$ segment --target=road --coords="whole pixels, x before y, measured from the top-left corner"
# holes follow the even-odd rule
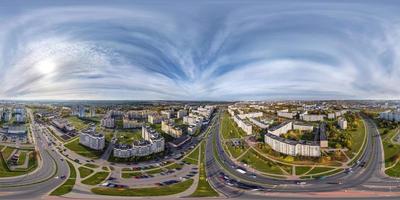
[[[328,192],[352,189],[365,190],[369,191],[373,190],[380,191],[400,191],[398,180],[387,177],[383,175],[382,170],[383,157],[380,136],[373,121],[362,115],[365,122],[367,137],[366,148],[359,160],[367,163],[365,168],[358,166],[353,167],[353,173],[347,174],[343,172],[333,176],[328,177],[322,180],[307,180],[307,185],[298,185],[292,180],[279,180],[263,176],[257,174],[256,178],[253,178],[251,173],[242,174],[236,171],[237,165],[232,161],[224,150],[221,144],[219,130],[220,124],[217,118],[211,128],[211,132],[207,140],[206,151],[206,160],[207,176],[213,186],[222,193],[229,197],[249,197],[246,195],[254,195],[255,191],[251,193],[228,186],[218,178],[218,174],[222,172],[226,174],[230,177],[240,182],[259,186],[264,188],[269,192],[275,192],[279,193],[286,192],[296,193],[313,192]],[[331,184],[339,181],[343,184]]]
[[[41,129],[40,125],[34,123],[33,117],[31,113],[29,113],[31,118],[32,126],[31,128],[35,143],[36,149],[40,156],[40,162],[38,169],[28,174],[16,177],[4,178],[0,178],[0,199],[31,199],[38,198],[45,195],[64,182],[65,181],[59,178],[63,175],[68,176],[69,170],[67,163],[59,159],[63,158],[57,152],[52,150],[54,147],[49,145],[49,144]]]

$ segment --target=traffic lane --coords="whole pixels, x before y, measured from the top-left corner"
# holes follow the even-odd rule
[[[264,181],[262,182],[268,181],[268,183],[271,183],[272,182],[278,185],[279,185],[288,185],[284,183],[293,183],[293,181],[289,181],[289,182],[285,180],[281,181],[280,180],[276,182],[276,180],[270,180],[258,177],[256,180],[256,182]],[[230,159],[227,159],[227,156],[223,156],[227,154],[225,154],[219,142],[216,143],[219,145],[217,145],[220,150],[219,153],[224,157],[224,161],[231,164],[231,166],[235,166],[233,162],[232,163]],[[330,183],[329,186],[324,186],[329,188],[321,188],[320,184],[325,182],[319,181],[314,181],[315,184],[318,184],[319,190],[331,190],[332,186]],[[339,186],[334,187],[334,188],[339,189],[350,187],[355,184],[350,184],[346,183]],[[338,178],[344,178],[348,179],[349,175],[347,174],[341,174],[335,177],[337,178],[329,178],[335,180]],[[243,174],[236,173],[235,175],[236,175],[242,178],[246,178],[248,177],[243,177]],[[361,175],[361,173],[357,170],[358,171],[354,174],[358,174],[360,177]],[[231,169],[233,170],[229,170],[230,172],[235,173],[235,170]],[[367,144],[371,145],[371,143],[369,139]],[[300,191],[304,191],[303,187]],[[220,134],[216,134],[218,138],[218,136]],[[315,187],[313,185],[313,191]],[[358,179],[358,177],[354,179]],[[251,180],[254,181],[254,180],[255,179]],[[368,149],[370,148],[365,148]]]

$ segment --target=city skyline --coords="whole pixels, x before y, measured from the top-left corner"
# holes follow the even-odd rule
[[[320,99],[399,99],[400,89],[394,86],[400,85],[399,48],[400,24],[398,10],[400,4],[394,1],[386,1],[384,5],[370,1],[330,2],[307,1],[294,3],[287,1],[251,1],[245,4],[238,1],[207,1],[202,3],[175,1],[179,6],[159,1],[120,1],[113,3],[102,1],[84,1],[49,1],[31,2],[16,1],[3,3],[0,9],[0,99],[59,100],[63,99],[124,100],[240,100],[297,99],[301,100]]]

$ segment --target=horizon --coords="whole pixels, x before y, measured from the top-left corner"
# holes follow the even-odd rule
[[[41,100],[103,100],[144,100],[227,101],[300,100],[315,100],[400,99],[400,89],[395,85],[400,85],[399,50],[400,23],[397,19],[400,2],[388,1],[381,3],[370,1],[329,2],[313,1],[292,2],[288,1],[251,1],[245,4],[237,1],[219,1],[189,2],[176,0],[170,3],[159,1],[56,1],[43,0],[35,2],[14,1],[1,3],[0,16],[0,99]]]

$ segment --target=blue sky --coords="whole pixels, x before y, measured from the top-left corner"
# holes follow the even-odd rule
[[[172,1],[62,1],[0,1],[0,99],[120,99],[143,100],[257,100],[280,99],[400,99],[400,1],[390,1],[289,1]]]

